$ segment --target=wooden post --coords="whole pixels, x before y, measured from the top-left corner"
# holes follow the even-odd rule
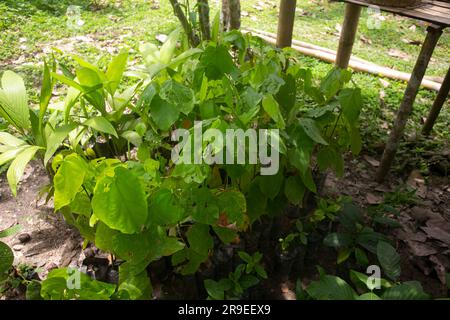
[[[358,25],[361,12],[361,6],[350,3],[346,3],[345,9],[345,13],[344,22],[342,27],[336,59],[336,66],[343,69],[347,69],[350,59],[354,42],[356,35]]]
[[[376,178],[377,182],[382,182],[387,174],[393,160],[408,119],[412,111],[412,107],[429,62],[435,47],[442,33],[442,27],[430,26],[427,30],[427,34],[418,58],[404,94],[403,100],[397,113],[393,128],[384,151]]]
[[[431,109],[424,125],[422,132],[425,135],[429,135],[440,112],[444,103],[446,101],[450,91],[450,67],[449,69],[439,91]]]
[[[295,18],[296,0],[280,0],[279,17],[278,23],[277,44],[278,48],[290,47],[292,43],[292,39],[294,22]]]

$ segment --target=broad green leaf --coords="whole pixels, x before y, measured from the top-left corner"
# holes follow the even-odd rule
[[[32,280],[27,286],[26,291],[26,300],[42,300],[41,293],[40,295],[41,288],[41,284],[40,282],[36,280]]]
[[[31,127],[28,103],[28,98],[23,79],[18,75],[11,71],[4,71],[1,81],[2,85],[2,89],[0,89],[0,114],[5,117],[5,119],[12,122],[11,124],[20,130],[27,130]]]
[[[219,207],[216,200],[213,195],[211,191],[207,188],[200,188],[198,189],[194,189],[192,195],[195,205],[193,210],[192,217],[198,222],[206,224],[215,225],[219,217]]]
[[[239,282],[241,286],[244,291],[258,284],[259,283],[259,279],[255,276],[246,274],[242,276]]]
[[[90,118],[83,123],[83,125],[88,126],[97,131],[105,133],[110,134],[118,138],[117,132],[116,131],[112,124],[105,118],[101,116],[97,116],[97,117]]]
[[[127,65],[128,56],[128,52],[123,52],[113,58],[109,65],[105,75],[109,82],[107,86],[111,95],[113,96],[117,89],[119,85]]]
[[[67,85],[72,88],[77,90],[80,92],[84,92],[85,90],[80,84],[73,80],[61,74],[60,74],[53,72],[52,71],[51,76],[54,78]]]
[[[46,165],[51,158],[61,145],[63,142],[68,136],[70,132],[74,130],[77,126],[74,124],[67,124],[60,127],[57,127],[46,139],[47,148],[44,157],[44,164]]]
[[[115,291],[116,289],[116,285],[93,280],[87,275],[73,268],[61,268],[50,271],[46,280],[43,281],[41,285],[41,295],[44,299],[49,300],[109,300]]]
[[[150,113],[152,118],[155,122],[159,129],[165,131],[169,130],[172,125],[178,120],[180,112],[176,106],[162,99],[158,96],[155,96],[152,101]]]
[[[396,251],[389,243],[383,241],[379,241],[377,247],[377,257],[379,262],[387,276],[391,279],[395,281],[400,275],[401,271],[401,262],[399,254]]]
[[[61,164],[53,180],[55,192],[54,193],[54,204],[55,210],[58,210],[65,206],[69,205],[75,198],[78,192],[79,192],[84,181],[85,176],[88,170],[88,166],[84,159],[76,154],[68,155]]]
[[[358,88],[347,88],[342,90],[339,94],[338,99],[341,105],[343,112],[344,116],[352,127],[356,126],[360,113],[362,105],[361,90]]]
[[[5,151],[4,152],[0,154],[0,166],[4,165],[4,164],[9,162],[15,159],[17,156],[19,154],[26,149],[30,147],[29,145],[23,145],[25,146],[18,147],[14,147]]]
[[[284,177],[281,171],[281,170],[275,175],[259,176],[258,179],[260,188],[263,194],[270,199],[274,199],[280,192],[283,182]]]
[[[221,283],[210,279],[206,279],[205,281],[204,279],[204,285],[207,292],[209,296],[210,297],[215,300],[224,300],[225,298],[225,293],[226,289],[224,287]]]
[[[381,296],[382,299],[387,300],[427,300],[431,298],[430,295],[423,291],[422,287],[419,282],[411,281],[410,282],[406,282],[387,289]]]
[[[0,275],[6,272],[10,269],[13,264],[14,259],[14,255],[10,247],[6,244],[0,241]]]
[[[11,163],[7,172],[7,177],[9,185],[14,196],[18,195],[17,194],[17,185],[24,172],[25,168],[29,161],[34,157],[36,153],[42,147],[34,146],[30,146],[19,153],[16,157]]]
[[[361,151],[362,147],[362,142],[359,129],[354,127],[351,127],[350,132],[350,147],[351,151],[354,155],[358,155]]]
[[[363,294],[358,297],[357,296],[357,300],[382,300],[379,296],[372,292],[367,293]]]
[[[121,137],[125,138],[128,142],[137,147],[140,147],[142,143],[142,138],[137,132],[128,130],[128,131],[123,132],[121,135]]]
[[[237,239],[238,233],[234,230],[228,228],[222,227],[218,227],[214,226],[213,229],[214,231],[223,243],[228,244]]]
[[[239,229],[243,228],[247,223],[248,218],[245,214],[247,210],[247,206],[245,197],[240,191],[236,190],[228,189],[218,195],[218,202],[220,211],[226,218],[228,224],[236,223]]]
[[[39,122],[40,126],[42,126],[43,120],[49,103],[52,96],[53,84],[51,73],[46,60],[44,58],[44,68],[42,84],[41,89],[40,99]]]
[[[97,218],[113,229],[118,230],[126,234],[132,234],[140,231],[147,219],[147,201],[145,192],[139,178],[135,176],[132,172],[123,167],[117,167],[114,171],[114,176],[106,176],[100,179],[95,186],[94,195],[92,199],[92,204],[93,212]]]
[[[337,264],[340,264],[346,261],[350,256],[352,252],[353,251],[349,248],[341,248],[338,252],[337,260]]]
[[[190,88],[171,79],[165,82],[161,87],[159,95],[163,99],[167,101],[171,104],[177,107],[179,111],[187,115],[193,110],[194,106],[194,93]]]
[[[217,80],[222,79],[225,74],[229,74],[231,75],[235,74],[238,70],[234,64],[233,60],[227,48],[222,45],[215,46],[217,47],[209,46],[207,47],[200,58],[200,67],[204,67],[206,76],[210,80]]]
[[[13,147],[19,147],[27,144],[26,143],[26,142],[6,132],[0,132],[0,144]]]
[[[161,46],[159,60],[160,58],[161,63],[166,64],[168,64],[172,59],[174,55],[176,48],[177,43],[180,37],[181,32],[181,28],[176,29],[170,33],[163,45]]]
[[[82,68],[89,69],[94,72],[95,72],[97,76],[100,80],[100,82],[106,82],[106,80],[107,80],[105,75],[98,67],[83,59],[82,57],[72,54],[71,56]]]
[[[356,239],[356,242],[361,246],[367,250],[375,254],[377,254],[377,246],[379,242],[387,242],[389,241],[386,236],[380,233],[376,232],[372,229],[368,227],[364,227],[363,229],[358,235]]]
[[[211,28],[211,40],[217,43],[218,43],[220,39],[219,39],[221,31],[221,27],[220,10],[218,10],[214,17],[213,22]]]
[[[355,285],[359,287],[362,286],[365,290],[366,288],[370,290],[378,289],[380,288],[376,288],[375,283],[371,281],[369,281],[369,276],[365,274],[358,272],[354,270],[350,270],[350,278]],[[383,288],[388,288],[392,286],[390,282],[384,279],[380,279],[380,286]]]
[[[213,248],[213,239],[209,232],[209,226],[204,224],[196,223],[189,229],[187,233],[187,237],[189,244],[189,248],[201,255],[208,255],[209,250]]]
[[[342,279],[338,277],[329,275],[323,275],[319,281],[312,282],[306,290],[310,296],[314,299],[319,300],[354,300],[356,295],[353,289]]]
[[[368,258],[366,254],[363,250],[359,248],[355,248],[355,256],[357,263],[361,265],[362,266],[366,266],[370,263],[369,262]]]
[[[305,191],[305,188],[298,176],[291,176],[286,179],[285,184],[284,192],[286,196],[287,199],[292,203],[296,205],[301,205],[302,203]]]
[[[347,70],[337,68],[333,68],[322,81],[320,87],[321,92],[325,95],[327,101],[333,97],[341,90],[345,83],[351,80],[351,72]]]
[[[119,232],[110,228],[105,224],[103,222],[99,221],[96,226],[95,241],[95,243],[96,247],[100,249],[105,251],[114,252],[114,248],[113,239]]]
[[[76,72],[77,78],[81,86],[85,87],[85,93],[91,91],[87,89],[93,88],[99,86],[102,82],[97,72],[93,71],[94,70],[87,68],[83,67],[76,70]]]
[[[118,291],[127,291],[129,299],[134,300],[152,300],[152,286],[146,270],[136,275],[129,271],[126,262],[119,267],[119,284]]]
[[[329,233],[324,239],[324,245],[336,248],[345,247],[351,245],[353,241],[351,235],[344,233]]]
[[[305,132],[312,140],[316,142],[324,145],[328,145],[328,144],[323,138],[321,134],[319,129],[318,129],[314,120],[307,118],[301,118],[300,120],[299,118],[299,123],[302,128]]]
[[[22,226],[20,225],[15,225],[11,227],[2,231],[0,231],[0,238],[3,238],[11,236],[17,233],[21,230]]]
[[[203,50],[199,48],[192,48],[185,51],[176,57],[172,59],[168,66],[169,67],[173,69],[177,68],[178,66],[184,62],[189,58],[195,55],[198,55],[203,52]]]
[[[275,97],[282,109],[289,113],[292,108],[293,108],[296,102],[297,86],[295,79],[292,75],[288,74],[284,77],[285,84],[281,86],[278,92]]]
[[[164,188],[157,191],[151,196],[149,204],[148,223],[150,226],[157,225],[174,225],[178,223],[183,217],[184,209],[176,203],[177,199],[176,198],[169,189]]]
[[[247,208],[247,213],[249,217],[251,223],[252,223],[259,219],[262,215],[266,214],[267,202],[267,197],[263,193],[260,188],[258,182],[254,180],[251,185],[249,190],[246,196]]]
[[[280,129],[284,129],[285,127],[285,123],[282,115],[280,111],[278,103],[274,98],[272,95],[268,95],[263,98],[262,104],[263,108],[269,115],[277,124]]]

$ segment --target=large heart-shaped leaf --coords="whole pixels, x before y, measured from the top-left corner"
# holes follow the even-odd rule
[[[64,159],[55,176],[53,181],[55,190],[54,197],[54,204],[55,210],[58,210],[65,206],[69,205],[74,200],[82,185],[88,168],[87,163],[81,157],[76,154],[71,154]]]
[[[96,185],[92,202],[93,212],[97,218],[113,229],[118,230],[126,234],[132,234],[140,231],[147,219],[147,201],[145,192],[139,179],[130,171],[123,167],[119,166],[114,170],[114,176],[106,176],[99,180]]]

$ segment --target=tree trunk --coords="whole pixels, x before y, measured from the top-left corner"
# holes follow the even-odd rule
[[[222,0],[222,15],[223,27],[225,31],[239,29],[241,24],[241,13],[240,0]]]
[[[177,0],[170,0],[170,2],[173,8],[175,16],[177,17],[181,24],[188,38],[189,43],[192,47],[196,47],[199,43],[199,41],[198,37],[192,29],[192,27],[186,17]]]
[[[204,40],[210,40],[211,38],[210,20],[209,11],[210,13],[209,7],[208,0],[197,0],[197,2],[199,18],[200,27],[203,39]]]

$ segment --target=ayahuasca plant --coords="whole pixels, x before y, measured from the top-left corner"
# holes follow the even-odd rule
[[[204,280],[205,289],[207,290],[209,300],[223,300],[227,299],[231,300],[236,299],[240,299],[246,290],[258,284],[260,279],[267,279],[267,275],[263,267],[260,263],[263,257],[261,253],[257,252],[252,256],[245,252],[241,251],[238,254],[245,263],[237,266],[235,272],[230,272],[228,278],[220,279],[218,282],[211,279]]]
[[[173,265],[180,274],[193,274],[208,260],[216,237],[226,244],[233,241],[263,215],[278,215],[290,203],[301,206],[305,192],[317,192],[315,176],[319,170],[333,169],[340,175],[343,171],[343,153],[350,149],[356,155],[361,149],[358,120],[361,106],[361,96],[359,88],[344,88],[352,76],[347,70],[334,69],[318,84],[310,71],[300,67],[291,53],[269,47],[256,38],[235,31],[223,34],[214,41],[204,42],[198,47],[180,53],[176,45],[182,34],[176,29],[160,49],[151,45],[143,46],[144,66],[126,73],[138,79],[136,83],[122,91],[119,85],[126,69],[127,54],[123,53],[114,58],[105,72],[78,57],[72,56],[79,65],[74,72],[61,67],[63,72],[58,72],[55,64],[46,68],[40,115],[46,133],[46,144],[37,144],[35,149],[44,151],[44,162],[51,160],[55,210],[62,212],[66,220],[77,227],[86,239],[125,262],[119,268],[119,287],[128,288],[150,283],[146,273],[148,263],[170,255]],[[275,151],[279,156],[278,171],[272,175],[260,175],[261,168],[270,164],[175,163],[171,155],[178,141],[174,141],[172,131],[181,128],[193,132],[198,129],[202,132],[212,128],[224,133],[229,129],[238,130],[245,134],[249,129],[278,129],[280,134],[265,137],[268,144],[279,145]],[[53,81],[59,81],[70,86],[62,109],[46,117]],[[147,286],[129,291],[129,298],[141,298],[149,293]],[[28,133],[18,125],[13,135],[4,133],[13,145],[20,146],[15,135]],[[213,144],[205,138],[201,143],[201,155]],[[9,96],[0,104],[8,107],[13,99]],[[212,149],[214,154],[224,152],[223,148]],[[245,155],[249,153],[250,144],[244,146]],[[95,148],[96,144],[105,144],[106,148]],[[27,107],[26,114],[36,114]],[[25,88],[20,85],[22,95]]]
[[[379,246],[380,243],[389,243],[388,238],[373,228],[379,225],[391,227],[396,227],[398,226],[393,219],[386,216],[383,211],[372,212],[372,215],[363,215],[363,211],[355,205],[350,202],[343,203],[341,211],[337,214],[338,232],[329,233],[324,239],[324,244],[328,246],[336,248],[338,252],[337,260],[338,264],[342,263],[353,255],[357,263],[362,266],[367,266],[369,263],[369,258],[367,254],[380,255]],[[386,247],[380,249],[385,252]]]
[[[297,299],[302,300],[399,300],[426,300],[431,299],[431,296],[423,290],[421,283],[417,281],[396,282],[392,282],[382,278],[377,278],[373,275],[368,275],[351,269],[349,277],[353,286],[343,279],[337,276],[327,274],[322,268],[318,267],[320,276],[318,280],[313,282],[303,290],[300,279],[297,283],[296,289]]]

